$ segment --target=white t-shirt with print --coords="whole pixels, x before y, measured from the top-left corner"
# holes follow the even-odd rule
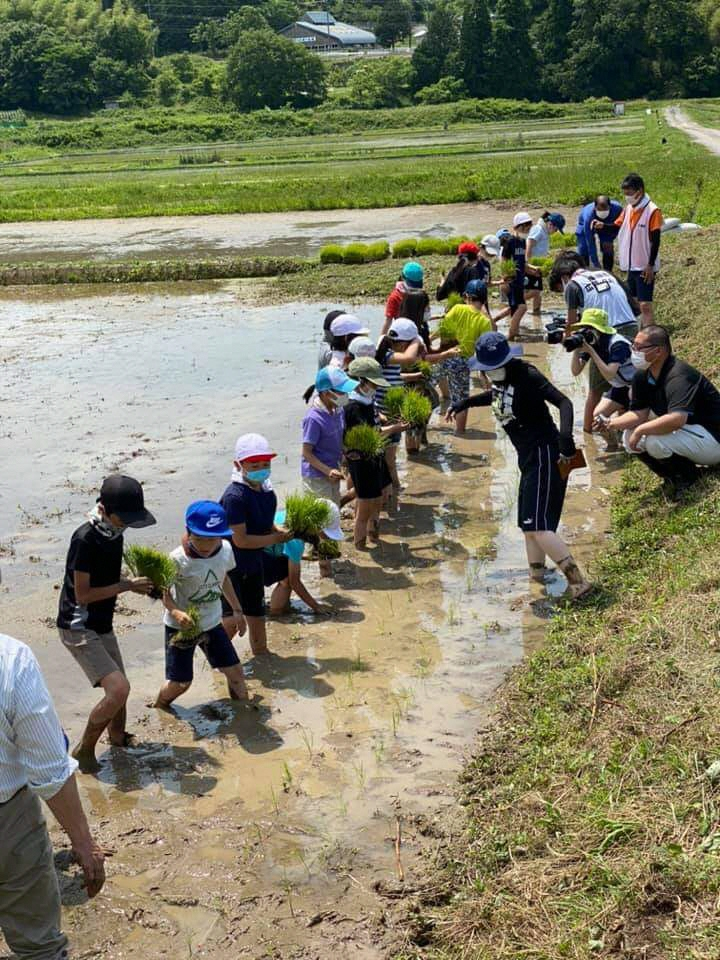
[[[189,557],[181,545],[170,554],[177,565],[179,571],[177,579],[170,592],[179,610],[186,611],[191,604],[198,608],[200,621],[200,629],[204,631],[213,628],[222,622],[222,587],[226,574],[236,566],[231,545],[228,541],[223,541],[219,551],[209,558]],[[164,616],[164,624],[178,630],[180,626],[166,609]]]

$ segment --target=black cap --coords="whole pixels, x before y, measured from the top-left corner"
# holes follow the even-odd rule
[[[140,483],[134,479],[123,475],[112,475],[104,480],[101,489],[99,499],[108,514],[115,514],[127,527],[140,528],[156,524],[156,518],[144,507],[144,500],[143,489]]]

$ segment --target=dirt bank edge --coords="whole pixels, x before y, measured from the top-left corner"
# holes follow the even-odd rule
[[[405,944],[395,958],[538,958],[613,956],[668,958],[715,958],[720,927],[716,907],[720,878],[720,791],[705,771],[718,756],[717,731],[720,718],[720,579],[717,573],[720,550],[720,477],[712,474],[682,504],[667,503],[650,473],[633,463],[613,496],[612,541],[597,558],[593,572],[602,589],[582,610],[562,612],[550,626],[545,645],[514,672],[503,687],[494,719],[460,777],[458,808],[451,821],[435,821],[425,884],[404,910]],[[714,305],[720,270],[714,251],[720,231],[715,227],[702,237],[683,238],[667,243],[667,264],[662,280],[657,319],[673,328],[676,351],[716,380],[720,371]]]

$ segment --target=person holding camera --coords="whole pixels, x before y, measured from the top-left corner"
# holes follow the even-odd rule
[[[604,311],[614,332],[631,341],[639,329],[637,319],[640,314],[640,307],[622,283],[610,272],[579,268],[576,260],[563,257],[553,267],[549,279],[550,288],[555,292],[562,292],[567,306],[567,329],[576,324],[588,309],[598,309]],[[611,389],[611,383],[604,377],[592,358],[588,366],[589,389],[585,406],[583,428],[589,434],[593,428],[594,412],[606,392]]]
[[[563,341],[564,348],[571,353],[571,371],[574,376],[579,376],[589,362],[593,362],[604,382],[609,383],[609,388],[602,396],[592,412],[592,428],[606,435],[608,451],[618,449],[617,435],[610,431],[610,419],[614,414],[628,410],[630,405],[630,387],[635,371],[631,361],[632,348],[630,340],[618,333],[609,323],[607,313],[594,307],[584,311],[580,320],[568,330],[568,335]]]
[[[474,358],[469,361],[471,369],[483,371],[492,383],[492,388],[451,406],[446,416],[448,421],[471,406],[491,406],[498,423],[502,426],[516,450],[520,471],[518,502],[518,525],[524,533],[531,580],[544,582],[547,571],[544,561],[548,555],[567,578],[571,597],[575,601],[593,589],[557,532],[566,492],[569,463],[577,453],[573,437],[573,407],[569,398],[562,393],[534,366],[520,359],[523,347],[511,345],[503,334],[489,331],[477,339]],[[547,407],[548,403],[559,409],[560,430],[556,425]]]

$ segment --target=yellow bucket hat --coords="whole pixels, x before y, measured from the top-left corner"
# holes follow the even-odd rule
[[[573,324],[568,328],[569,332],[574,332],[583,327],[590,327],[603,334],[614,334],[615,330],[610,326],[607,312],[598,308],[588,308],[582,314],[580,320]]]

